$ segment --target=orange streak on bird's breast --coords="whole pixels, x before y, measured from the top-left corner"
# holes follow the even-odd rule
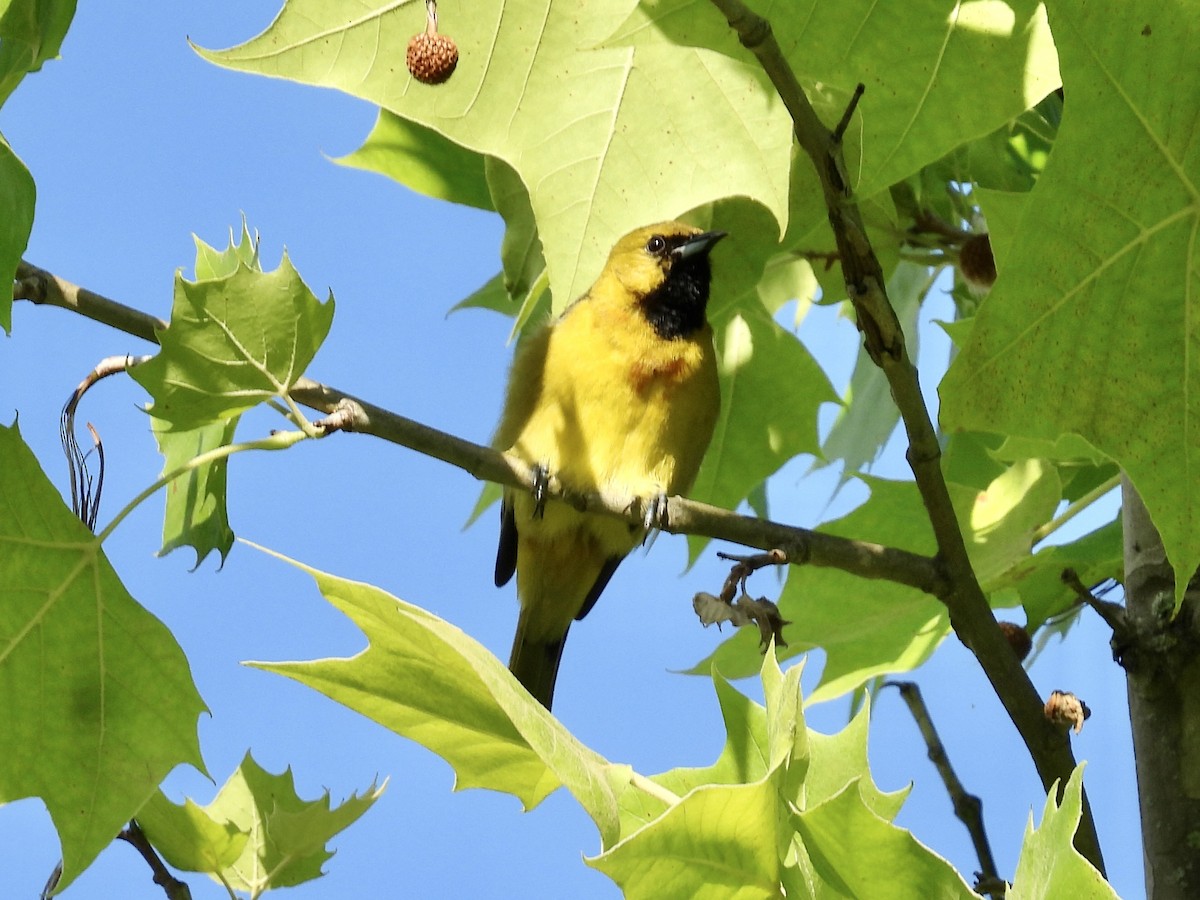
[[[640,360],[632,365],[628,371],[628,381],[639,396],[644,396],[652,385],[658,383],[668,390],[687,376],[692,368],[684,358],[677,357],[669,360],[652,362]]]

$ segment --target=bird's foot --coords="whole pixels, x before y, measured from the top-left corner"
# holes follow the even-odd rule
[[[665,493],[661,492],[643,500],[644,508],[643,524],[647,532],[666,529],[668,522],[668,497]]]
[[[534,507],[533,514],[534,518],[542,518],[548,495],[549,483],[549,472],[545,466],[539,463],[532,466],[532,493],[534,501]]]

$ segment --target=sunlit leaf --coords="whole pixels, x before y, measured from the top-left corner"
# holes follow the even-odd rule
[[[203,770],[197,735],[197,716],[205,710],[183,652],[167,628],[133,599],[112,569],[98,541],[65,506],[15,428],[0,427],[0,583],[0,745],[0,802],[39,796],[46,805],[62,843],[65,887],[105,848],[175,766],[185,762]]]
[[[1200,451],[1200,417],[1194,408],[1200,374],[1200,358],[1191,350],[1200,276],[1194,264],[1200,211],[1200,155],[1196,155],[1198,120],[1177,114],[1177,98],[1200,93],[1200,76],[1184,43],[1161,39],[1191,29],[1195,11],[1167,4],[1158,8],[1151,31],[1142,8],[1125,4],[1103,9],[1077,0],[1060,0],[1049,7],[1069,104],[1049,162],[1025,205],[994,290],[978,313],[970,340],[942,384],[942,420],[956,428],[979,428],[1049,440],[1069,432],[1078,434],[1122,466],[1145,501],[1175,569],[1179,597],[1200,561],[1200,497],[1178,487],[1191,481],[1192,461]]]
[[[1116,893],[1100,874],[1073,846],[1073,838],[1081,817],[1083,765],[1075,769],[1065,787],[1061,804],[1055,801],[1058,783],[1051,788],[1044,809],[1041,825],[1035,829],[1031,813],[1012,885],[1006,895],[1011,900],[1051,900],[1062,897],[1069,897],[1075,900],[1118,900]]]

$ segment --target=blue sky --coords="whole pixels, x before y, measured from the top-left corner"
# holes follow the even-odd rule
[[[500,218],[421,197],[378,176],[332,164],[359,144],[375,119],[372,107],[336,93],[227,72],[204,62],[187,46],[228,47],[262,30],[277,11],[274,0],[238,3],[81,5],[59,59],[28,79],[0,112],[0,129],[38,181],[38,208],[27,259],[72,281],[166,318],[175,270],[193,265],[192,233],[220,247],[243,215],[262,236],[263,264],[273,269],[283,248],[318,297],[332,289],[338,302],[332,333],[310,369],[311,376],[468,439],[486,443],[498,414],[508,360],[508,320],[487,312],[445,312],[499,270]],[[617,889],[580,859],[600,850],[596,831],[569,795],[561,791],[527,816],[513,797],[476,790],[453,794],[453,772],[436,756],[287,680],[239,665],[244,660],[305,659],[356,654],[365,641],[296,570],[239,544],[221,570],[180,550],[160,560],[161,499],[142,505],[111,539],[107,553],[132,594],[170,627],[191,659],[195,679],[212,713],[199,724],[204,758],[219,785],[249,749],[270,772],[292,767],[302,797],[330,789],[335,802],[385,776],[390,787],[373,809],[335,840],[327,877],[289,891],[296,900],[357,896],[618,897]],[[241,455],[230,466],[231,516],[238,534],[326,571],[371,583],[444,616],[506,658],[517,611],[514,594],[491,587],[495,515],[463,531],[480,486],[456,469],[370,438],[340,435],[281,454]],[[661,536],[650,553],[628,560],[589,619],[573,631],[556,698],[556,712],[585,743],[646,773],[712,762],[724,741],[711,681],[672,674],[708,654],[721,635],[697,626],[689,600],[695,591],[719,586],[725,571],[711,553],[686,575],[683,539]],[[1095,712],[1077,743],[1115,886],[1125,898],[1143,894],[1124,684],[1100,626],[1086,621],[1065,644],[1054,644],[1032,669],[1038,690],[1073,689]],[[970,655],[951,639],[918,676],[962,780],[981,795],[1000,871],[1011,875],[1028,814],[1045,800],[1028,759]],[[16,305],[13,337],[0,344],[0,408],[6,422],[18,414],[23,433],[56,485],[67,486],[57,435],[58,410],[71,389],[102,356],[151,349],[130,337],[59,311]],[[899,821],[970,877],[976,859],[903,706],[890,692],[876,701],[871,750],[875,779],[886,790],[916,784]],[[82,415],[101,429],[109,462],[102,523],[158,475],[161,465],[140,406],[147,399],[131,381],[111,378],[88,397]],[[57,841],[40,801],[25,800],[0,809],[0,897],[35,897],[58,857]],[[773,517],[805,526],[846,509],[852,490],[828,505],[833,480],[827,475],[800,482],[804,461],[783,471],[771,487]],[[132,849],[116,844],[71,888],[68,897],[162,898]],[[857,336],[831,309],[812,314],[800,332],[841,389],[849,375]],[[179,770],[165,784],[169,796],[208,803],[217,787],[195,771]],[[846,704],[813,708],[809,724],[828,732],[843,726]],[[923,352],[935,370],[947,353],[936,329],[925,329]],[[245,418],[238,436],[259,437],[279,422],[265,413]],[[196,900],[226,896],[214,882],[187,875]],[[894,444],[878,472],[902,477],[902,453]],[[804,678],[812,684],[821,660],[815,653]],[[757,683],[738,686],[760,698]]]

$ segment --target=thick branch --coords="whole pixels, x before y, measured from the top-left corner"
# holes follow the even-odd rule
[[[709,537],[763,550],[782,549],[792,563],[836,568],[864,578],[890,580],[941,598],[949,587],[933,559],[896,548],[840,537],[745,516],[680,497],[670,497],[663,530]],[[529,490],[533,483],[533,471],[521,461],[402,416],[330,386],[302,377],[289,393],[296,402],[330,416],[344,430],[368,434],[457,466],[480,480]],[[67,309],[157,344],[157,332],[167,326],[162,320],[70,283],[22,261],[14,297]],[[548,494],[581,509],[642,524],[644,512],[610,505],[601,496],[567,493],[552,476]]]
[[[1068,739],[1045,721],[1040,697],[1002,635],[971,566],[940,464],[940,443],[919,387],[916,367],[908,356],[903,332],[885,291],[885,280],[851,191],[838,138],[820,121],[774,37],[769,22],[753,13],[741,0],[712,0],[738,35],[742,44],[757,57],[793,120],[795,137],[812,161],[821,184],[847,288],[867,352],[884,373],[905,426],[909,444],[907,456],[937,541],[938,557],[951,588],[944,597],[956,635],[973,651],[1027,746],[1045,788],[1058,781],[1061,790],[1076,764]],[[1076,846],[1100,871],[1104,868],[1089,804],[1084,796],[1084,813],[1076,838]]]

